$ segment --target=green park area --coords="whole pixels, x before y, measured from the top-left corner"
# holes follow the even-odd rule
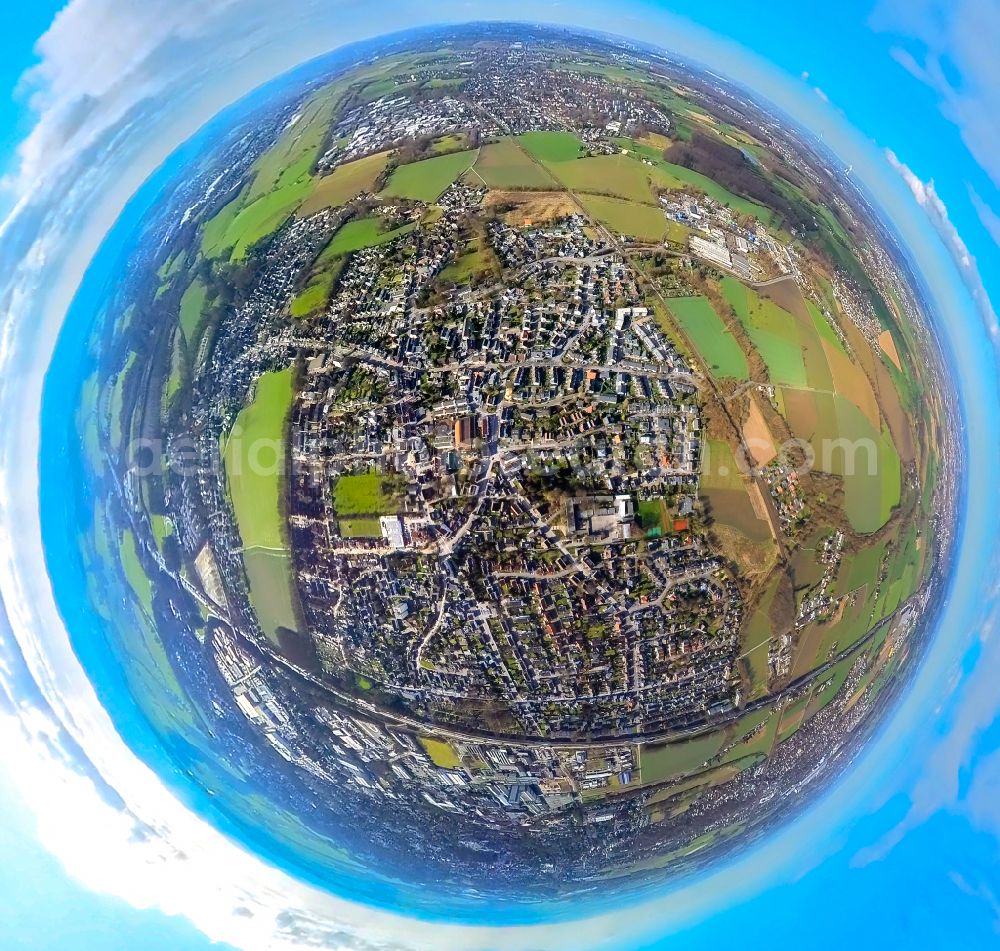
[[[279,628],[296,629],[292,590],[292,568],[283,515],[283,499],[285,467],[285,426],[294,393],[294,369],[264,373],[257,382],[253,401],[241,411],[224,446],[223,455],[229,493],[243,546],[244,561],[250,588],[250,597],[266,634],[275,639]]]
[[[383,196],[409,199],[429,203],[436,201],[446,189],[472,166],[477,157],[477,150],[467,150],[438,156],[399,166],[393,170],[381,194]]]

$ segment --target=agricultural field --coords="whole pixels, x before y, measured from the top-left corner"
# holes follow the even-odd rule
[[[582,142],[574,133],[554,131],[536,131],[522,134],[517,138],[521,145],[536,159],[543,162],[564,162],[579,158],[586,153],[586,148]]]
[[[668,301],[668,307],[692,342],[704,362],[717,378],[724,379],[749,380],[749,370],[746,357],[737,341],[728,330],[708,299],[703,296],[683,298],[673,298]]]
[[[305,217],[329,207],[335,208],[345,204],[362,193],[373,192],[379,179],[386,167],[390,152],[380,152],[337,167],[331,174],[315,180],[311,190],[296,212],[299,217]]]
[[[667,219],[660,209],[654,206],[601,195],[581,195],[577,198],[589,216],[615,233],[643,242],[657,243],[669,240],[679,244],[684,242],[688,230],[677,222]]]
[[[180,325],[185,339],[190,346],[194,347],[197,342],[197,333],[206,299],[207,289],[203,281],[197,278],[188,286],[181,299],[180,308]]]
[[[558,185],[542,164],[528,155],[515,138],[504,138],[497,142],[486,145],[481,148],[477,159],[466,179],[473,184],[481,183],[495,189],[553,189]]]
[[[415,226],[411,224],[404,225],[394,229],[387,229],[385,219],[382,215],[350,220],[340,227],[320,256],[320,263],[324,263],[334,258],[365,248],[388,242],[413,230]]]
[[[654,187],[665,189],[677,187],[678,180],[657,167],[650,166],[627,155],[618,154],[593,156],[583,158],[559,161],[545,161],[546,168],[569,190],[576,193],[611,196],[628,201],[653,205],[657,202]]]
[[[393,170],[381,194],[385,197],[404,198],[429,203],[436,201],[446,189],[472,166],[477,157],[477,151],[471,150],[442,155],[399,166]]]
[[[285,450],[284,429],[293,396],[294,369],[265,373],[257,382],[253,401],[240,412],[222,452],[229,494],[243,546],[243,556],[253,604],[260,616],[261,626],[270,637],[276,638],[279,627],[294,629],[296,625],[293,605],[291,560],[286,535],[282,500]]]

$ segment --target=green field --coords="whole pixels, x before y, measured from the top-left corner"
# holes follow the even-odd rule
[[[795,318],[773,302],[763,298],[734,278],[726,277],[721,282],[722,293],[727,303],[732,307],[767,366],[772,383],[803,387],[807,385],[807,378],[803,355],[803,348]]]
[[[668,307],[689,337],[705,363],[716,377],[743,380],[749,380],[749,369],[746,358],[737,341],[727,329],[707,298],[703,296],[683,298],[673,298],[668,301]]]
[[[383,515],[397,512],[399,503],[398,488],[391,477],[383,476],[374,472],[342,476],[336,482],[334,488],[334,507],[338,516],[364,515]]]
[[[180,324],[185,338],[189,345],[195,345],[197,338],[197,332],[206,298],[207,289],[204,283],[200,278],[196,278],[188,287],[181,298],[180,309]]]
[[[249,583],[251,599],[265,633],[276,639],[278,627],[296,628],[292,602],[292,570],[286,535],[282,496],[285,464],[285,426],[294,393],[294,369],[290,369],[266,373],[258,379],[253,401],[240,412],[224,448],[223,456],[229,493],[244,549],[243,556]]]
[[[461,255],[441,271],[440,278],[443,282],[458,284],[464,284],[476,277],[489,273],[499,273],[499,263],[490,245],[482,238],[477,238],[470,242]]]
[[[686,235],[686,229],[678,223],[667,219],[660,209],[653,206],[606,196],[580,195],[578,200],[592,218],[618,234],[644,242],[657,243],[668,239],[677,242],[683,242]]]
[[[494,189],[554,189],[558,185],[546,169],[525,152],[515,138],[504,138],[497,142],[482,147],[470,175],[466,180],[476,184],[482,182]]]
[[[277,643],[279,628],[295,630],[298,626],[294,604],[294,578],[290,551],[275,551],[259,548],[243,552],[243,558],[249,586],[250,599],[263,631]]]
[[[429,203],[436,201],[447,188],[471,167],[477,156],[477,151],[470,150],[443,155],[396,167],[382,192],[382,196],[404,198]]]
[[[126,578],[144,612],[148,617],[153,618],[152,603],[153,595],[151,583],[140,561],[135,536],[129,529],[122,533],[120,548],[120,560]]]
[[[557,131],[535,131],[521,134],[518,139],[527,151],[538,160],[546,162],[561,162],[578,158],[585,153],[585,146],[574,133]]]
[[[284,431],[293,396],[294,370],[290,369],[263,374],[257,382],[253,401],[240,412],[225,446],[224,459],[230,495],[244,548],[283,549],[287,547],[281,497],[285,458]]]
[[[305,217],[328,207],[336,208],[346,203],[364,192],[373,191],[379,177],[385,168],[389,157],[389,152],[381,152],[339,166],[330,174],[315,181],[308,195],[296,212],[299,217]]]
[[[291,315],[297,317],[304,317],[322,309],[327,303],[334,285],[346,261],[346,256],[323,256],[317,261],[316,270],[312,273],[308,282],[292,301],[290,307]]]
[[[450,743],[426,737],[419,737],[419,742],[424,748],[433,763],[440,768],[451,769],[457,769],[461,767],[461,762]]]
[[[768,650],[767,646],[771,640],[773,631],[770,613],[781,575],[776,575],[765,591],[757,607],[743,631],[740,647],[740,651],[751,677],[750,699],[766,694],[769,681]]]
[[[657,201],[652,187],[667,189],[678,186],[677,180],[663,173],[659,168],[649,166],[629,156],[619,154],[595,156],[566,161],[547,161],[546,166],[568,190],[581,193],[610,196],[634,202],[653,205]]]
[[[322,253],[318,263],[322,264],[332,258],[365,248],[380,245],[408,233],[414,229],[415,224],[408,224],[387,231],[384,216],[373,216],[349,221],[338,230]]]

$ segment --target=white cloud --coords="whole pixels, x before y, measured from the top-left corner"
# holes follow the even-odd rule
[[[900,161],[893,151],[887,149],[885,154],[890,164],[901,176],[917,202],[927,214],[958,267],[967,286],[994,341],[1000,341],[1000,324],[983,282],[975,259],[948,215],[947,207],[936,192],[933,180],[923,181],[907,165]]]
[[[968,149],[1000,188],[1000,59],[997,55],[997,42],[1000,35],[1000,4],[978,0],[880,0],[871,17],[872,28],[895,33],[905,45],[894,53],[896,59],[915,76],[933,88],[940,98],[942,113],[959,127]]]

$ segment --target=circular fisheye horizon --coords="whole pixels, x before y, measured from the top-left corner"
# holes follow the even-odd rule
[[[892,232],[833,154],[738,86],[666,54],[581,33],[514,25],[471,25],[388,39],[274,93],[220,129],[143,218],[126,267],[92,309],[94,325],[57,397],[74,392],[79,553],[109,663],[178,768],[205,792],[218,818],[272,850],[298,855],[315,877],[434,888],[470,900],[564,900],[599,890],[635,893],[704,869],[786,823],[848,768],[918,664],[947,579],[956,486],[952,389],[920,288]],[[67,477],[43,467],[43,489]]]

